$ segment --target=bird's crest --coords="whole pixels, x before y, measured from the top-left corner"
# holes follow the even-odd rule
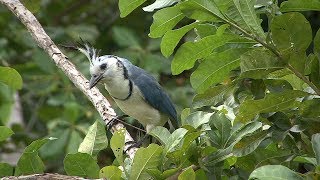
[[[95,61],[97,57],[99,57],[100,50],[94,48],[88,41],[83,41],[80,37],[80,41],[82,42],[77,42],[78,46],[77,45],[77,50],[78,50],[82,53],[86,55],[86,56],[89,60],[92,65],[94,65],[94,61]]]

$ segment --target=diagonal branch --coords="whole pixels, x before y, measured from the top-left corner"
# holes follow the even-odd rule
[[[13,12],[18,19],[23,23],[28,30],[39,47],[43,49],[50,56],[54,62],[74,84],[74,85],[84,93],[92,103],[106,124],[116,117],[115,111],[111,108],[110,104],[97,88],[89,89],[89,84],[88,80],[84,77],[68,59],[58,48],[44,30],[41,25],[32,13],[28,10],[21,4],[19,0],[0,0],[0,3],[6,5],[9,10]],[[124,128],[123,124],[119,123],[112,126],[111,131],[113,133],[118,130]],[[137,148],[132,148],[126,152],[130,158],[133,158]],[[127,131],[125,137],[125,142],[133,141],[133,139]],[[123,149],[127,149],[129,145],[129,142],[127,146]]]

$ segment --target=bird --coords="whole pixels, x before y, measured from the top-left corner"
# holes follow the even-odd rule
[[[154,77],[141,68],[132,64],[129,60],[113,55],[105,55],[99,56],[100,50],[95,49],[90,43],[78,43],[81,45],[76,48],[90,60],[90,71],[91,77],[89,83],[89,87],[90,89],[94,87],[99,83],[104,84],[105,88],[118,106],[125,114],[137,120],[141,124],[142,124],[148,134],[157,126],[163,126],[168,122],[176,130],[179,126],[176,109],[168,95]]]

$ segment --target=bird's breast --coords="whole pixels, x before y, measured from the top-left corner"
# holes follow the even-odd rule
[[[132,94],[129,99],[125,100],[125,101],[117,99],[114,99],[118,106],[123,112],[139,121],[144,127],[145,127],[152,124],[152,126],[163,126],[167,119],[168,118],[163,116],[159,111],[155,109],[147,103],[146,102],[143,97],[139,89],[134,85],[133,87]]]

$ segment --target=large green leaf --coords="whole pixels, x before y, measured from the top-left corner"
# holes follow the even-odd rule
[[[262,123],[257,121],[253,121],[239,127],[235,125],[232,128],[232,132],[231,130],[230,136],[225,147],[231,146],[232,145],[240,141],[243,137],[248,135],[254,132],[260,128],[262,127]]]
[[[193,23],[182,27],[178,29],[172,30],[167,31],[163,37],[161,43],[161,50],[162,54],[166,57],[169,57],[173,52],[175,48],[181,39],[187,32],[196,27],[198,23]]]
[[[268,74],[274,71],[279,70],[284,68],[283,63],[273,54],[269,51],[264,49],[255,49],[250,51],[249,51],[241,56],[240,69],[241,67],[241,77],[251,78],[258,79],[262,79]]]
[[[106,136],[105,126],[101,122],[97,120],[92,126],[90,126],[86,136],[83,141],[80,145],[78,151],[78,152],[87,153],[90,155],[91,155],[96,158],[99,151],[104,149],[107,148],[108,144],[108,140]]]
[[[193,87],[197,92],[201,93],[208,89],[211,86],[222,81],[227,77],[231,70],[235,69],[236,68],[240,65],[240,56],[248,50],[249,49],[230,49],[220,53],[213,53],[204,60],[199,66],[192,74],[190,78],[191,83]]]
[[[302,180],[303,178],[295,172],[284,166],[280,165],[267,165],[256,169],[250,174],[249,179],[269,180],[271,179],[274,180],[285,180],[283,179],[292,180]]]
[[[20,75],[15,69],[8,67],[1,67],[0,65],[0,82],[4,83],[5,84],[14,89],[21,89],[22,87],[22,79]]]
[[[290,1],[285,1],[281,3],[280,11],[284,12],[297,11],[320,11],[320,1],[318,0],[288,0]]]
[[[218,19],[221,20],[227,20],[226,18],[221,11],[222,10],[227,8],[229,4],[228,2],[219,0],[209,0],[211,1],[205,0],[189,0],[184,2],[180,5],[184,13],[186,13],[189,17],[202,20],[207,20],[216,21]],[[212,16],[218,18],[216,19],[210,17],[211,14]]]
[[[180,47],[176,53],[172,62],[171,69],[173,74],[175,75],[179,74],[185,70],[187,70],[193,67],[196,60],[207,57],[209,55],[210,55],[213,50],[224,45],[229,41],[238,37],[238,36],[230,34],[225,34],[221,35],[212,35],[204,38],[196,42],[189,42],[185,43]]]
[[[136,180],[140,179],[142,180],[151,178],[151,177],[147,172],[148,169],[157,169],[158,166],[161,161],[161,156],[162,150],[161,146],[159,146],[155,144],[151,144],[146,148],[142,148],[144,147],[139,148],[135,155],[131,169],[130,178],[128,179],[132,180]]]
[[[10,137],[13,133],[14,135],[14,132],[9,128],[5,126],[0,126],[0,141],[3,141]]]
[[[158,127],[153,128],[151,132],[149,134],[158,139],[161,143],[162,144],[166,146],[168,143],[168,137],[172,136],[171,135],[167,128],[160,126],[156,126]]]
[[[182,12],[180,10],[178,6],[172,6],[174,7],[170,7],[162,9],[156,12],[153,16],[154,21],[150,27],[150,32],[149,36],[153,38],[157,38],[162,36],[168,31],[172,29],[184,16]]]
[[[216,85],[218,86],[214,86],[205,91],[204,93],[198,94],[193,98],[193,105],[192,103],[193,108],[200,108],[200,107],[213,105],[213,106],[222,101],[226,95],[226,94],[230,94],[229,93],[232,88],[231,86],[225,85]]]
[[[229,9],[227,13],[228,18],[236,24],[236,25],[245,30],[249,33],[254,34],[260,38],[265,39],[265,35],[263,30],[261,26],[261,22],[262,22],[257,16],[254,7],[256,0],[232,0],[232,5]]]
[[[107,166],[101,169],[99,174],[99,178],[105,178],[111,180],[121,180],[122,171],[117,167],[115,166]]]
[[[188,132],[185,136],[183,140],[183,142],[182,146],[178,150],[174,151],[173,152],[168,154],[168,157],[174,162],[176,162],[176,164],[180,164],[185,162],[191,155],[192,157],[192,153],[189,153],[189,148],[196,138],[197,138],[203,133],[200,131],[188,131]]]
[[[235,121],[247,122],[252,120],[254,117],[260,113],[276,112],[298,106],[299,102],[295,100],[297,99],[295,98],[302,97],[303,97],[307,95],[307,93],[301,91],[293,90],[291,91],[284,91],[286,92],[267,94],[264,99],[256,100],[247,100],[243,102],[240,106],[239,111],[236,117]]]
[[[193,167],[189,167],[181,173],[178,177],[178,180],[195,180],[195,173],[193,169],[191,168]]]
[[[202,125],[203,124],[208,123],[210,119],[213,114],[214,113],[209,113],[201,111],[197,111],[192,113],[184,120],[186,121],[182,122],[182,125],[190,125],[196,129]]]
[[[19,175],[22,174],[30,174],[43,173],[45,169],[45,167],[41,159],[38,154],[39,149],[46,143],[51,139],[45,138],[44,139],[40,139],[32,142],[31,144],[26,147],[17,164],[17,168],[19,169]]]
[[[81,153],[79,152],[75,154],[67,154],[67,155],[64,160],[64,168],[67,174],[68,175],[72,176],[76,176],[92,178],[98,178],[99,176],[99,167],[95,160],[88,154],[86,153]]]
[[[220,149],[216,151],[205,157],[202,161],[205,166],[214,166],[218,163],[232,156],[233,156],[232,151],[232,146],[227,147],[229,148],[224,149]]]
[[[267,131],[262,131],[252,134],[249,135],[243,138],[238,142],[234,145],[233,152],[234,155],[238,157],[245,156],[255,151],[262,141],[266,139],[269,135],[268,135]]]
[[[271,26],[272,36],[272,40],[279,49],[282,50],[294,49],[295,51],[300,50],[306,50],[310,44],[312,40],[312,32],[310,24],[308,20],[300,13],[288,13],[278,16],[276,16],[272,22]]]
[[[312,136],[312,141],[311,139],[312,145],[313,151],[314,151],[318,167],[320,164],[320,133],[318,133],[313,135]]]
[[[231,122],[223,113],[219,112],[217,112],[211,117],[210,122],[211,130],[207,132],[209,136],[211,141],[214,145],[214,146],[218,148],[223,149],[227,147],[227,143],[230,137],[231,129],[232,127]]]
[[[176,129],[171,135],[168,139],[167,144],[164,151],[166,153],[174,151],[176,147],[180,144],[186,134],[187,134],[188,130],[187,130],[183,128],[178,128],[180,129]]]
[[[119,0],[119,7],[120,13],[120,17],[124,17],[131,13],[131,12],[145,2],[147,0]]]
[[[119,164],[123,165],[123,151],[125,143],[125,134],[126,130],[125,129],[121,129],[121,130],[116,131],[113,135],[110,141],[110,146]]]

